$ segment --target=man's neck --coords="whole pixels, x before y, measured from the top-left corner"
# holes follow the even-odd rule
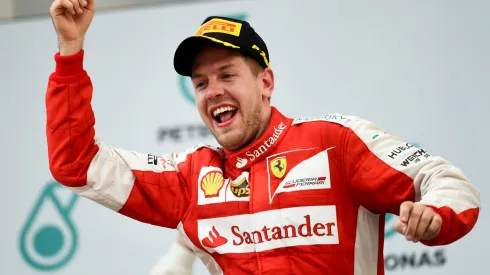
[[[272,110],[270,106],[269,105],[264,113],[263,111],[263,115],[260,119],[261,124],[257,131],[257,132],[252,140],[249,142],[247,144],[245,147],[249,145],[248,144],[251,144],[260,138],[261,138],[264,133],[270,124],[271,122],[272,114]]]
[[[254,140],[249,143],[246,147],[237,150],[231,151],[225,149],[225,153],[227,156],[227,160],[231,166],[241,169],[245,169],[257,161],[259,161],[271,153],[280,141],[284,138],[285,134],[292,122],[292,119],[286,117],[276,110],[271,108],[271,110],[264,116],[263,121],[265,125],[260,125],[260,129],[257,133]]]

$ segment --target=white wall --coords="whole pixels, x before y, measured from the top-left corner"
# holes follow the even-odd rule
[[[40,16],[47,16],[49,13],[49,7],[54,0],[38,0],[34,1],[30,0],[0,0],[0,20],[18,18],[28,18]],[[230,1],[235,1],[233,0],[96,0],[96,6],[99,10],[104,9],[111,9],[125,7],[123,8],[132,7],[138,7],[142,5],[161,5],[190,3],[203,2]]]
[[[0,0],[0,20],[6,19],[12,17],[13,15],[13,0]]]

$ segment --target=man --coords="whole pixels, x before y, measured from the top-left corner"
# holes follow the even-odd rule
[[[219,17],[208,17],[193,36],[182,42],[175,53],[174,67],[178,73],[192,78],[199,113],[222,147],[198,146],[185,152],[158,156],[108,147],[95,136],[95,117],[91,107],[92,83],[83,66],[83,39],[95,12],[93,0],[56,0],[51,6],[51,14],[59,39],[59,52],[55,54],[56,70],[50,77],[46,96],[47,124],[46,128],[50,169],[54,178],[77,193],[117,212],[139,221],[159,226],[177,229],[187,244],[213,274],[383,274],[383,237],[385,212],[401,216],[394,227],[410,241],[432,246],[450,244],[466,235],[476,224],[480,204],[479,193],[459,169],[440,157],[434,156],[383,131],[370,122],[357,117],[334,114],[315,119],[290,119],[269,104],[274,87],[274,77],[266,44],[247,22]]]

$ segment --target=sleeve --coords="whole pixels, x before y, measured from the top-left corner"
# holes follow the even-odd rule
[[[432,208],[441,216],[443,221],[440,233],[434,239],[427,241],[420,241],[426,245],[431,246],[449,244],[465,236],[475,225],[479,214],[480,202],[479,192],[461,170],[448,161],[441,157],[432,155],[425,150],[404,141],[399,138],[384,131],[371,122],[357,117],[347,117],[343,124],[346,128],[343,138],[343,161],[346,174],[350,182],[351,189],[358,202],[367,209],[377,214],[391,213],[399,216],[399,207],[405,200],[426,205]]]
[[[168,252],[162,257],[159,260],[153,267],[150,272],[150,275],[169,275],[173,274],[186,275],[193,275],[193,270],[194,264],[196,257],[195,253],[179,242],[175,242],[170,248]]]
[[[170,154],[159,156],[109,147],[101,142],[95,135],[95,117],[91,105],[93,87],[90,79],[83,67],[83,58],[84,54],[83,50],[77,54],[70,56],[55,55],[56,69],[50,76],[45,99],[46,109],[46,130],[50,173],[57,181],[80,195],[119,213],[139,221],[169,228],[176,228],[189,206],[189,198],[186,182],[192,160],[192,154]]]

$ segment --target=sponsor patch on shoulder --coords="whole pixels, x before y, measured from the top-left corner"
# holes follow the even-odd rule
[[[326,121],[333,122],[341,125],[345,127],[349,127],[351,123],[355,120],[355,118],[351,116],[348,116],[335,113],[337,114],[329,114],[325,116],[324,117]]]
[[[167,156],[159,156],[150,154],[146,154],[146,158],[147,170],[155,172],[159,172],[176,171],[171,159]]]
[[[356,120],[356,117],[345,115],[343,115],[339,113],[331,113],[333,114],[328,114],[324,116],[320,117],[304,118],[298,118],[293,121],[293,124],[299,124],[307,122],[322,121],[326,121],[336,123],[341,125],[345,127],[349,127],[351,123],[355,120]]]

